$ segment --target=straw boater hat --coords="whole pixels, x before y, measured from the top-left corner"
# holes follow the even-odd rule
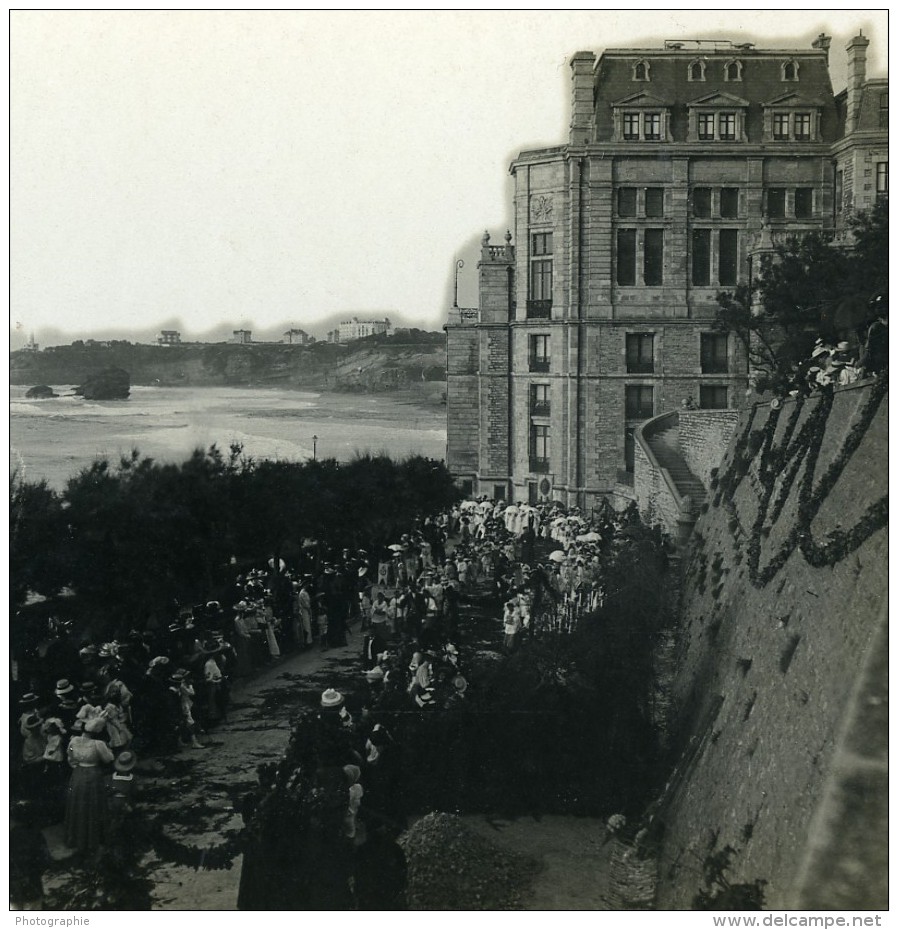
[[[61,697],[68,695],[74,692],[75,688],[68,679],[62,679],[57,681],[55,692],[56,696]]]
[[[25,728],[29,730],[36,730],[42,725],[42,721],[39,715],[35,712],[28,715],[24,721]]]
[[[163,666],[169,664],[169,658],[165,656],[156,656],[151,660],[149,664],[149,668],[153,668],[159,666]]]
[[[126,773],[133,770],[137,761],[135,754],[130,751],[124,751],[114,760],[114,767],[117,772]]]
[[[30,692],[23,695],[19,700],[19,705],[24,707],[36,705],[38,702],[38,698],[36,694],[32,692]]]
[[[321,705],[322,709],[337,709],[342,707],[344,703],[343,695],[338,691],[334,689],[327,689],[322,693],[321,700]]]

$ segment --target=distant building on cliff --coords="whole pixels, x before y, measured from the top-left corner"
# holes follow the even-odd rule
[[[352,319],[340,322],[336,330],[328,332],[328,342],[346,342],[374,335],[390,335],[393,331],[393,326],[389,318],[366,320],[360,320],[357,316]]]
[[[683,40],[648,49],[608,49],[598,58],[588,50],[572,56],[572,118],[567,144],[520,153],[510,166],[514,181],[514,230],[497,246],[484,234],[479,265],[479,307],[450,309],[447,327],[447,462],[467,492],[523,500],[554,499],[589,510],[606,497],[619,507],[633,499],[634,431],[641,422],[693,400],[702,408],[738,407],[747,389],[747,356],[739,340],[713,331],[717,293],[751,281],[761,253],[794,234],[837,227],[852,208],[869,206],[876,195],[887,192],[887,82],[865,80],[866,39],[859,35],[848,44],[849,88],[835,97],[828,70],[829,38],[821,34],[809,49],[763,49],[723,41]]]
[[[291,328],[284,332],[283,337],[283,342],[287,344],[298,345],[309,345],[315,342],[315,337],[310,335],[302,329]]]
[[[241,329],[233,331],[231,343],[238,344],[252,344],[252,331],[250,330]]]
[[[179,345],[181,342],[181,335],[179,331],[169,330],[162,330],[156,339],[157,344],[166,346],[175,345]]]

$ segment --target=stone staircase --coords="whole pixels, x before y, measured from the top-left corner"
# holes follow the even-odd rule
[[[694,513],[698,510],[707,498],[707,492],[700,479],[695,476],[689,468],[680,450],[678,430],[678,424],[675,420],[648,433],[645,437],[660,466],[668,470],[680,496],[688,496],[692,499]]]

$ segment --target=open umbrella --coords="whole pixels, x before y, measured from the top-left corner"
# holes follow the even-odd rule
[[[584,542],[596,542],[601,541],[601,535],[594,531],[591,531],[577,536],[577,541]]]
[[[549,560],[556,562],[562,562],[566,560],[566,553],[562,550],[556,550],[548,555]]]
[[[394,552],[399,552],[403,549],[402,545],[398,544],[390,544],[387,548]]]

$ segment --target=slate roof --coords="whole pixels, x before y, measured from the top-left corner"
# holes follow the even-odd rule
[[[804,105],[822,108],[821,141],[831,144],[839,135],[839,124],[825,52],[821,50],[776,49],[772,50],[727,48],[702,51],[691,49],[607,49],[598,60],[594,74],[596,141],[611,141],[613,131],[612,106],[639,92],[662,98],[671,110],[671,131],[674,142],[686,141],[689,104],[715,94],[729,95],[747,103],[746,126],[749,142],[762,142],[764,104],[790,93],[798,94]],[[742,62],[742,81],[724,81],[724,66],[733,59]],[[800,80],[785,83],[781,78],[781,65],[790,60],[797,61]],[[705,81],[689,81],[689,64],[698,59],[705,62]],[[649,64],[650,81],[633,81],[633,67],[641,59]]]

